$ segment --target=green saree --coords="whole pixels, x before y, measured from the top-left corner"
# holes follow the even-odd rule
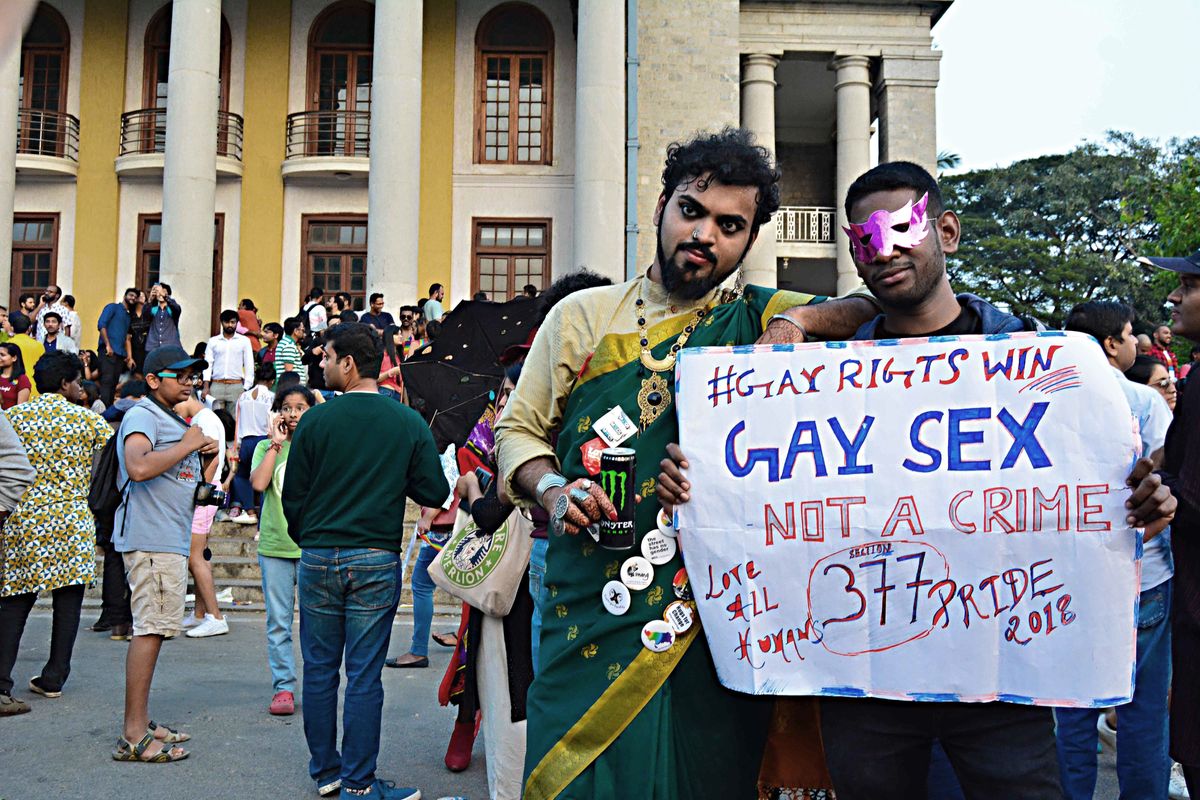
[[[632,594],[631,609],[622,616],[610,615],[600,603],[603,584],[616,578],[620,564],[640,550],[618,552],[599,548],[589,535],[551,536],[549,541],[538,676],[527,695],[526,800],[560,797],[602,800],[624,798],[754,797],[774,698],[741,695],[720,687],[699,621],[668,650],[657,654],[644,648],[639,635],[646,621],[662,618],[665,607],[676,598],[672,580],[684,564],[678,553],[668,564],[656,567],[652,585]],[[635,421],[639,420],[638,392],[650,372],[641,364],[638,334],[609,334],[601,340],[577,379],[566,405],[556,451],[566,478],[587,477],[579,447],[596,436],[591,425],[617,404]],[[750,286],[739,301],[716,306],[692,333],[687,346],[751,344],[761,335],[765,321],[783,309],[826,299]],[[670,407],[623,446],[637,450],[636,489],[642,499],[637,510],[637,536],[653,530],[660,507],[653,490],[667,443],[679,440],[675,409]],[[662,358],[695,315],[688,313],[666,319],[648,331],[654,356]]]

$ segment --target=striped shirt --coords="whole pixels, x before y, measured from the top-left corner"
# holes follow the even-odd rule
[[[275,349],[273,362],[277,381],[284,374],[286,365],[292,365],[294,371],[299,375],[301,384],[307,384],[307,376],[302,364],[302,353],[292,337],[284,335],[279,341]]]

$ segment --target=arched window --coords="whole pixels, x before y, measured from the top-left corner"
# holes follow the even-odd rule
[[[344,0],[328,7],[314,22],[309,37],[306,148],[309,155],[365,155],[369,154],[374,6],[361,0]]]
[[[476,69],[475,162],[480,163],[523,164],[548,164],[552,162],[551,133],[552,109],[552,87],[554,36],[550,23],[540,11],[524,3],[508,3],[494,8],[480,23],[476,36]]]
[[[171,4],[167,4],[154,15],[146,30],[143,65],[143,108],[166,110],[167,101],[172,9]],[[228,111],[231,32],[227,21],[222,13],[219,64],[219,111]],[[165,114],[163,123],[165,127]]]
[[[172,6],[169,2],[156,13],[147,26],[144,44],[143,73],[143,109],[122,115],[122,129],[121,152],[160,153],[165,151],[168,88],[172,18]],[[231,36],[227,20],[221,15],[221,25],[218,76],[218,152],[222,155],[230,155],[226,118],[228,113]]]
[[[22,42],[19,79],[20,108],[18,138],[18,152],[42,155],[62,156],[68,133],[66,114],[67,77],[70,40],[69,28],[59,12],[44,2],[40,2]]]

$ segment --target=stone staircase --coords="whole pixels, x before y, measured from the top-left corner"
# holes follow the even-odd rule
[[[214,582],[219,595],[229,589],[232,595],[232,603],[220,602],[221,608],[236,612],[264,611],[260,569],[257,557],[256,526],[217,521],[213,526],[208,538]],[[417,559],[417,547],[414,547],[405,575],[400,604],[399,613],[412,613],[411,575]],[[440,589],[434,589],[435,614],[457,615],[461,606],[459,601]],[[88,587],[85,603],[90,606],[99,604],[100,588],[103,572],[103,555],[97,557],[97,582]],[[406,509],[406,520],[416,520],[420,510],[410,503]],[[405,545],[411,533],[411,522],[406,526]],[[189,579],[188,592],[193,593],[194,587]]]

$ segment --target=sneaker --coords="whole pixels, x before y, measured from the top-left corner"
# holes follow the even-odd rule
[[[28,684],[30,691],[50,699],[60,698],[63,695],[61,690],[54,691],[45,689],[40,683],[40,675],[30,679]]]
[[[229,626],[227,620],[223,618],[219,620],[210,614],[206,614],[204,620],[197,626],[187,631],[186,636],[190,638],[202,638],[226,634],[229,632]]]
[[[340,777],[335,777],[324,782],[320,781],[316,782],[317,791],[320,796],[325,797],[339,793],[341,788],[341,781]]]
[[[12,716],[27,713],[31,710],[29,705],[19,699],[13,698],[10,694],[4,693],[0,693],[0,716]]]
[[[239,514],[230,518],[231,522],[239,524],[257,524],[258,520],[256,515],[244,511]]]
[[[232,587],[226,587],[216,594],[215,597],[218,603],[232,604],[234,600],[232,591]]]
[[[394,782],[378,779],[366,792],[361,794],[347,791],[342,793],[342,798],[366,798],[370,800],[420,800],[422,795],[419,789],[410,787],[397,787]]]
[[[1117,736],[1117,731],[1108,723],[1107,714],[1103,712],[1099,715],[1097,723],[1097,728],[1100,739],[1111,748],[1116,749],[1117,744],[1116,740]]]
[[[1172,766],[1169,785],[1169,794],[1170,800],[1189,800],[1190,796],[1183,776],[1182,767],[1179,763],[1172,762]]]
[[[196,617],[193,609],[184,619],[181,624],[181,628],[185,630],[193,628],[201,624],[202,620]]]

